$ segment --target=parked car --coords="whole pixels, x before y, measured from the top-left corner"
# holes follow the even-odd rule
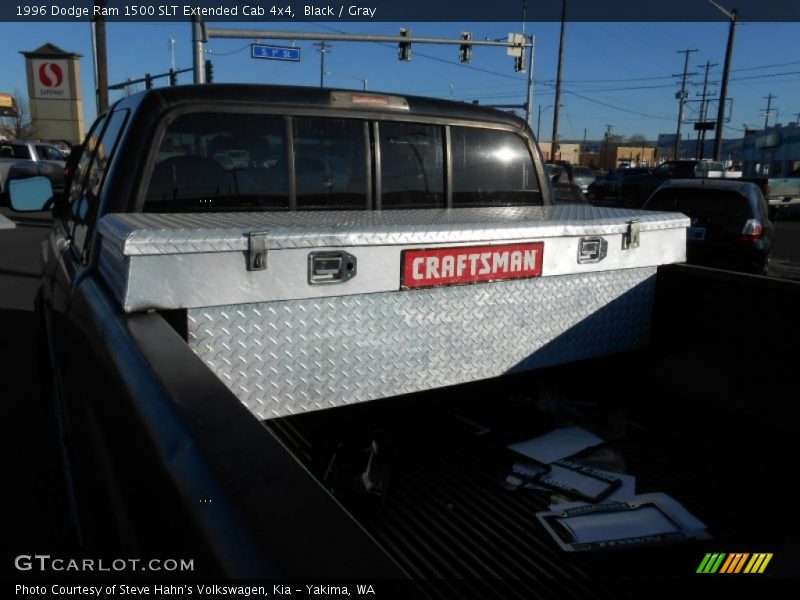
[[[588,204],[588,200],[577,184],[571,183],[555,182],[557,183],[553,183],[554,197],[554,203],[558,205],[569,204]]]
[[[706,179],[693,180],[666,180],[645,204],[644,209],[683,213],[691,218],[691,225],[687,231],[687,263],[766,275],[772,247],[773,227],[769,220],[767,203],[758,187],[753,183],[734,180]]]
[[[591,168],[581,165],[575,165],[565,162],[558,162],[554,164],[548,164],[548,170],[551,174],[551,181],[556,182],[569,183],[578,185],[583,193],[587,193],[590,185],[595,181],[596,177],[595,173]]]
[[[66,158],[60,150],[51,144],[37,141],[14,140],[0,143],[0,196],[5,190],[7,181],[11,176],[11,171],[20,163],[27,163],[22,168],[22,174],[19,169],[15,169],[17,176],[42,175],[48,177],[55,192],[60,194],[63,189],[64,177],[64,167],[66,163]]]
[[[623,168],[607,174],[603,177],[598,177],[589,187],[587,195],[593,201],[608,201],[616,203],[620,200],[620,190],[623,180],[630,176],[639,175],[650,175],[653,169],[645,168]]]
[[[722,163],[717,163],[706,160],[672,160],[664,163],[644,174],[633,175],[624,179],[621,183],[619,189],[619,201],[622,206],[629,208],[639,208],[664,181],[670,179],[684,179],[695,178],[699,179],[712,178],[722,178],[724,170]]]

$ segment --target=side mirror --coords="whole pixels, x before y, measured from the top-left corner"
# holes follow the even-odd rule
[[[41,211],[49,208],[53,194],[52,186],[50,180],[46,177],[38,176],[21,179],[13,179],[8,181],[8,190],[11,207],[14,211],[21,212],[28,212]]]

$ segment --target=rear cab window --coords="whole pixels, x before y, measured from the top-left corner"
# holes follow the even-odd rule
[[[220,111],[183,114],[170,121],[159,141],[154,162],[145,188],[143,210],[147,212],[177,212],[400,209],[541,205],[544,200],[528,140],[517,132],[489,126],[461,126],[413,121],[381,120],[379,113],[372,118],[237,113]]]

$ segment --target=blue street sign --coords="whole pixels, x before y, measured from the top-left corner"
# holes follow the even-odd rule
[[[294,47],[275,46],[258,44],[251,44],[251,54],[252,58],[279,60],[288,61],[300,61],[300,48]]]

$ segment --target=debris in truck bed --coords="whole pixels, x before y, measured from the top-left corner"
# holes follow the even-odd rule
[[[548,464],[573,455],[590,447],[602,444],[603,440],[591,433],[579,427],[567,427],[557,429],[538,437],[525,441],[509,445],[508,449],[538,461]]]
[[[513,490],[524,489],[544,490],[551,492],[556,491],[571,497],[589,502],[610,501],[629,501],[635,494],[635,476],[596,469],[571,461],[561,460],[550,465],[547,471],[537,468],[537,466],[522,462],[515,463],[512,468],[512,474],[508,476],[505,483]]]
[[[627,502],[609,502],[594,504],[580,502],[553,506],[550,512],[538,512],[536,516],[548,532],[563,550],[571,552],[576,551],[604,550],[663,545],[695,539],[709,539],[706,526],[670,496],[661,493],[636,496]]]

